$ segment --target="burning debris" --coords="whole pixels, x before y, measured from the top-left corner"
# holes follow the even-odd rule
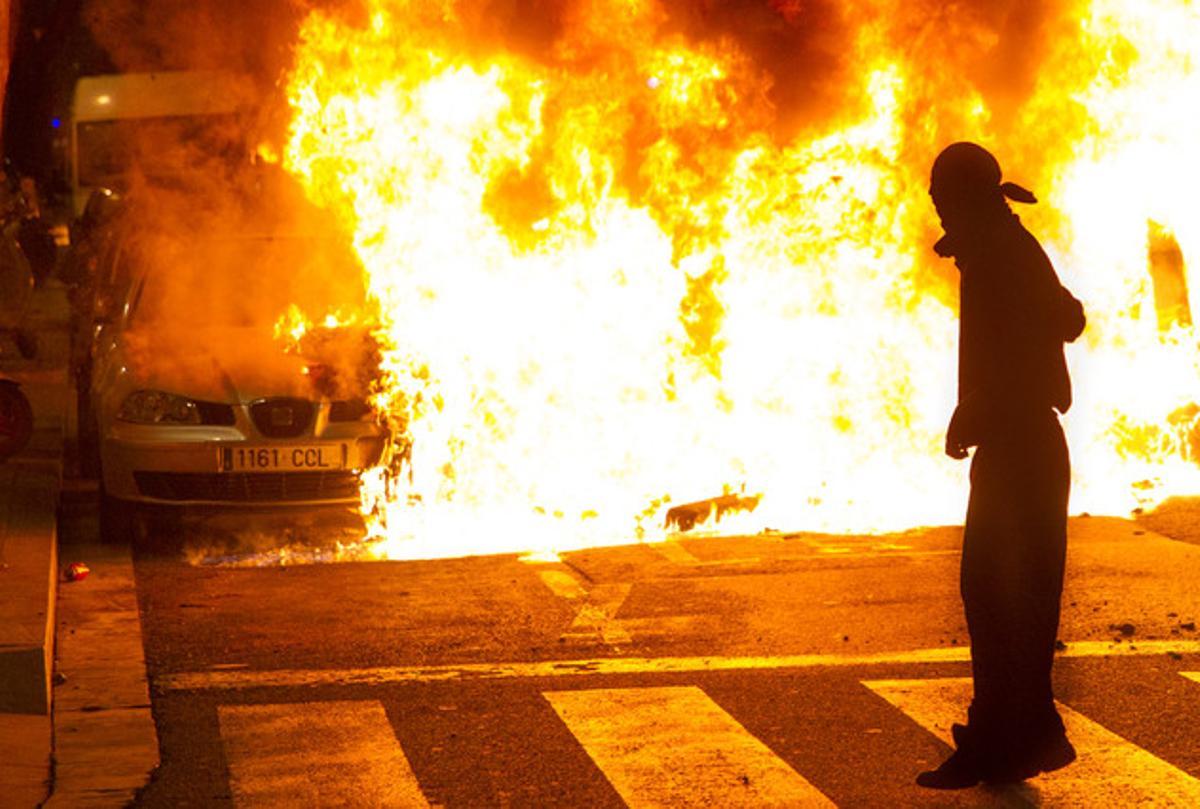
[[[713,528],[728,515],[739,512],[749,513],[754,511],[760,500],[760,496],[748,496],[736,494],[726,494],[721,496],[673,507],[668,510],[665,519],[665,528],[669,531],[688,532],[699,526],[707,525]]]
[[[1186,328],[1193,324],[1187,286],[1186,268],[1179,242],[1172,233],[1157,222],[1151,221],[1148,226],[1148,242],[1149,266],[1160,330],[1166,332],[1178,325]]]

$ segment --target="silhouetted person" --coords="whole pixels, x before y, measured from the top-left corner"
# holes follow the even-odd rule
[[[958,404],[947,431],[946,453],[959,460],[976,448],[970,471],[971,488],[963,540],[961,590],[971,642],[974,694],[966,725],[952,727],[957,749],[938,769],[918,775],[918,784],[951,790],[985,782],[1017,781],[1067,765],[1076,758],[1053,702],[1051,675],[1064,571],[1070,469],[1067,446],[1057,416],[1071,406],[1071,389],[1062,343],[1076,339],[1084,324],[1082,307],[1061,285],[1045,252],[1009,208],[1005,198],[1027,203],[1037,202],[1029,191],[1001,180],[1000,166],[988,151],[972,143],[956,143],[945,149],[933,164],[930,193],[946,234],[934,247],[940,256],[953,257],[960,271],[961,303]]]

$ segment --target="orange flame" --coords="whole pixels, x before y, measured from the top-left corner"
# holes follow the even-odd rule
[[[304,24],[288,91],[295,114],[282,160],[315,202],[339,214],[368,273],[385,361],[374,401],[400,434],[393,463],[366,476],[362,500],[388,555],[409,557],[507,550],[558,549],[659,537],[670,505],[734,491],[761,498],[754,514],[727,518],[723,530],[806,529],[869,531],[960,521],[965,501],[965,469],[940,453],[944,427],[953,405],[956,322],[953,270],[937,264],[929,248],[937,232],[926,194],[928,164],[945,142],[1020,134],[1000,160],[1044,202],[1021,211],[1091,315],[1085,341],[1069,350],[1078,402],[1066,421],[1076,465],[1073,509],[1116,514],[1200,487],[1195,442],[1200,384],[1191,321],[1160,328],[1147,254],[1148,222],[1173,236],[1185,258],[1200,247],[1200,226],[1187,203],[1199,172],[1200,12],[1184,3],[1099,0],[1062,13],[1039,43],[1041,66],[1020,99],[981,88],[964,65],[998,44],[989,27],[962,22],[949,39],[929,32],[927,15],[890,0],[842,21],[855,32],[836,106],[796,136],[784,133],[768,73],[733,37],[682,34],[658,0],[582,0],[566,3],[552,47],[534,58],[474,36],[467,3],[369,0],[365,25],[315,11]],[[803,25],[804,4],[773,2],[781,25]]]

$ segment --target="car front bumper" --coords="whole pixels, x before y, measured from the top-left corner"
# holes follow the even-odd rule
[[[101,438],[102,473],[105,493],[122,500],[180,506],[295,506],[359,502],[358,474],[378,463],[386,440],[382,432],[369,425],[371,432],[355,434],[347,431],[340,435],[279,440],[249,438],[235,427],[178,427],[117,423]],[[292,452],[317,449],[329,464],[320,468],[277,469],[272,467],[250,470],[230,468],[231,451],[271,449],[275,457],[290,457]]]

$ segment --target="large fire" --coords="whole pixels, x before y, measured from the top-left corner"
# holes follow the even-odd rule
[[[375,403],[397,431],[393,459],[364,481],[364,508],[388,555],[409,557],[501,550],[566,548],[661,536],[670,506],[726,493],[762,496],[758,508],[723,529],[878,531],[961,520],[967,469],[942,455],[943,430],[954,403],[957,278],[929,249],[938,234],[927,196],[927,169],[940,146],[969,138],[994,147],[1011,178],[1036,190],[1042,203],[1019,211],[1049,251],[1063,280],[1087,305],[1090,328],[1070,353],[1077,403],[1065,420],[1075,464],[1072,510],[1124,514],[1175,493],[1200,491],[1195,438],[1200,390],[1193,312],[1200,306],[1200,284],[1187,288],[1181,261],[1200,247],[1200,225],[1189,198],[1200,185],[1200,8],[1166,0],[1092,0],[1044,25],[1041,41],[1009,58],[1038,60],[1021,90],[978,87],[970,62],[997,44],[969,17],[931,33],[928,13],[898,0],[846,4],[839,25],[852,32],[835,89],[799,123],[788,123],[772,99],[771,76],[737,38],[689,31],[657,0],[564,0],[541,47],[509,45],[466,0],[369,0],[358,19],[316,11],[304,22],[288,89],[294,115],[283,161],[315,202],[339,214],[368,274],[385,361]],[[775,26],[805,26],[805,3],[763,0]]]

